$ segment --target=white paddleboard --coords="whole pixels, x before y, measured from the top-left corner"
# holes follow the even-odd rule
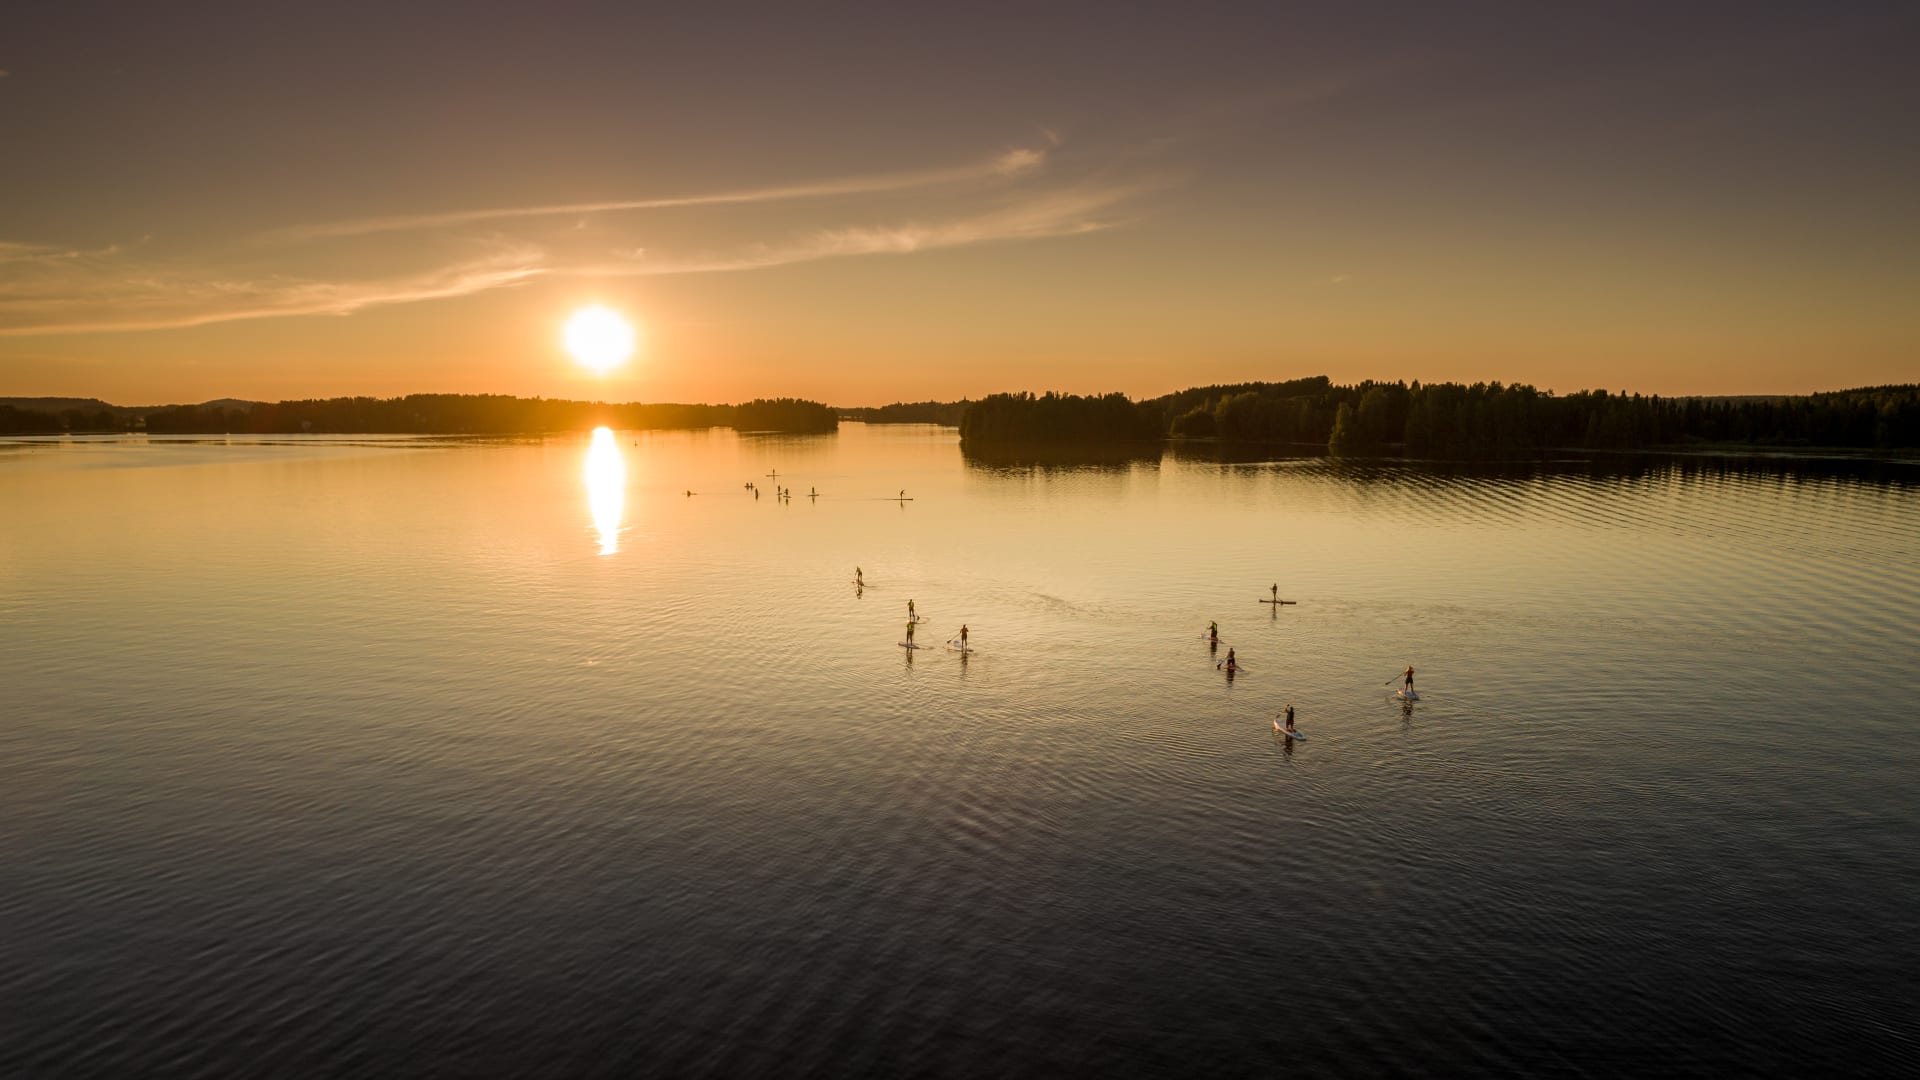
[[[947,647],[955,652],[969,653],[976,651],[971,645],[961,645],[957,639],[947,641]]]
[[[1305,740],[1307,735],[1296,730],[1288,732],[1277,719],[1273,723],[1275,731],[1293,739]]]
[[[1396,691],[1396,697],[1406,701],[1419,701],[1420,698],[1417,692],[1401,689]]]

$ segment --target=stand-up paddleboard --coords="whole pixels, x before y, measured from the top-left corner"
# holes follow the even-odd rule
[[[1216,662],[1216,668],[1230,675],[1244,670],[1244,664],[1237,662],[1230,666],[1224,661]]]
[[[946,644],[948,648],[954,651],[964,653],[971,653],[976,650],[970,645],[962,645],[958,638],[949,640]]]
[[[902,641],[897,643],[900,647],[911,650],[925,649],[932,648],[932,646]]]
[[[1415,691],[1411,691],[1404,689],[1396,690],[1395,696],[1400,699],[1411,702],[1416,702],[1421,700],[1419,694]]]
[[[906,621],[911,624],[921,624],[929,621],[924,617],[914,615],[916,616],[910,616]]]
[[[1273,726],[1275,731],[1282,734],[1291,739],[1306,740],[1306,735],[1297,730],[1289,731],[1284,727],[1279,720],[1273,720]]]
[[[1263,599],[1258,601],[1265,604],[1286,605],[1295,605],[1299,602],[1290,600],[1281,600]]]
[[[1204,633],[1199,636],[1200,640],[1223,646],[1227,646],[1230,644],[1223,639],[1213,638]]]

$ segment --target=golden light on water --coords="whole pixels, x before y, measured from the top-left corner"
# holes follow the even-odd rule
[[[584,472],[590,512],[600,540],[600,555],[617,553],[623,513],[627,474],[626,462],[612,429],[600,427],[593,431],[591,444],[586,455]]]
[[[591,306],[579,310],[569,320],[563,333],[566,350],[583,366],[604,373],[624,362],[634,352],[635,330],[621,315],[603,306]]]

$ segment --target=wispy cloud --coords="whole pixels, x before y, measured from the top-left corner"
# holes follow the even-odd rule
[[[807,184],[675,197],[398,216],[284,228],[226,245],[194,250],[148,243],[87,249],[0,240],[0,337],[162,329],[276,317],[350,313],[372,307],[458,297],[521,285],[545,276],[629,276],[741,272],[825,259],[885,255],[1083,235],[1125,224],[1140,212],[1137,201],[1157,184],[1056,175],[1046,150],[1019,148],[962,167],[831,179]],[[679,207],[723,208],[747,204],[881,194],[887,198],[782,211],[773,233],[756,236],[741,229],[769,229],[764,215],[679,216],[667,227],[654,218],[601,212]]]
[[[1108,229],[1124,223],[1126,219],[1112,212],[1146,188],[1116,186],[1069,190],[1019,200],[989,211],[951,219],[876,226],[852,226],[818,230],[786,244],[753,244],[731,252],[679,258],[650,258],[644,250],[636,250],[623,262],[578,268],[577,272],[598,275],[661,275],[745,271],[840,257],[911,253],[950,248],[1080,235]]]
[[[0,336],[171,329],[251,319],[322,314],[344,315],[370,307],[455,297],[517,285],[547,272],[538,249],[518,248],[416,272],[364,280],[328,281],[275,274],[254,278],[207,276],[176,268],[143,268],[115,260],[115,251],[72,261],[58,273],[0,290]]]
[[[1043,167],[1046,155],[1043,151],[1018,147],[979,164],[945,169],[868,175],[781,186],[657,198],[556,204],[375,217],[339,222],[286,227],[261,234],[264,240],[293,240],[451,227],[510,219],[748,204],[906,191],[1023,174]]]

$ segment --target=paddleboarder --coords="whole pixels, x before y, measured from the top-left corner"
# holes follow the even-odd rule
[[[1286,708],[1284,714],[1284,724],[1283,729],[1288,735],[1295,734],[1295,724],[1294,707],[1290,702]]]
[[[1410,665],[1405,669],[1404,676],[1404,690],[1407,694],[1411,694],[1414,689],[1414,668]]]
[[[910,621],[906,626],[906,645],[911,649],[914,645],[914,636],[915,624]]]
[[[1217,645],[1219,641],[1218,627],[1217,621],[1209,623],[1209,637],[1212,643]]]
[[[965,624],[960,628],[959,637],[961,647],[963,651],[967,648],[968,644],[969,631],[967,625]]]

